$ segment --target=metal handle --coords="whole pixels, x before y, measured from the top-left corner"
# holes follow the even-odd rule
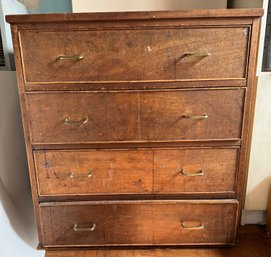
[[[202,57],[206,57],[211,55],[211,53],[207,52],[188,52],[190,53],[185,53],[184,56],[187,57],[197,56]]]
[[[84,124],[86,124],[88,121],[88,117],[86,116],[84,117],[80,120],[71,120],[69,116],[67,116],[64,120],[64,124],[69,125]]]
[[[84,228],[80,228],[79,229],[78,224],[75,224],[73,228],[74,231],[79,232],[94,231],[96,227],[96,225],[94,222],[91,227]]]
[[[199,230],[204,229],[204,224],[201,222],[200,221],[198,226],[190,226],[186,224],[188,222],[182,221],[181,220],[181,225],[183,229],[192,230]]]
[[[66,56],[62,55],[64,56],[60,56],[59,55],[58,60],[81,60],[85,57],[81,55]]]
[[[180,173],[181,175],[186,176],[203,176],[204,175],[204,171],[202,169],[198,171],[191,173],[187,173],[182,169],[181,168]]]
[[[92,177],[93,173],[94,173],[92,169],[91,168],[87,174],[77,174],[73,172],[70,173],[69,177],[73,179],[81,179],[88,178]]]
[[[208,119],[208,115],[206,114],[202,114],[204,115],[182,115],[183,118],[186,119],[196,120],[201,119]]]

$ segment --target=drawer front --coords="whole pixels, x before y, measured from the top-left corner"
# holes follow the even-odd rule
[[[193,194],[195,193],[203,195],[210,193],[234,193],[236,190],[236,177],[238,161],[238,149],[203,149],[163,150],[154,150],[154,193],[178,193]]]
[[[96,92],[78,93],[74,92],[42,93],[28,93],[27,98],[31,130],[31,137],[32,143],[42,144],[51,143],[71,143],[116,142],[164,141],[198,140],[219,139],[241,139],[242,115],[245,89],[217,90],[188,90],[140,92]]]
[[[189,194],[190,197],[194,194],[200,195],[213,194],[227,195],[226,194],[235,194],[237,163],[238,165],[238,149],[234,148],[223,149],[221,148],[211,149],[205,148],[199,149],[165,149],[143,150],[108,150],[42,151],[35,151],[34,155],[36,166],[36,173],[39,195],[44,196],[80,195],[85,194],[98,195],[121,194],[150,194],[154,193],[159,194]]]
[[[56,204],[44,204],[40,207],[41,212],[44,246],[81,246],[104,245],[132,245],[136,244],[145,245],[168,245],[189,244],[194,245],[207,244],[226,244],[233,243],[235,238],[235,232],[238,202],[233,200],[225,200],[213,201],[208,201],[138,201],[131,202],[127,201],[119,202],[94,202],[90,203],[84,202],[78,203]]]
[[[105,150],[90,150],[88,151],[36,151],[34,154],[36,165],[36,174],[38,182],[39,195],[43,196],[50,195],[69,195],[92,194],[111,194],[151,193],[153,189],[153,155],[151,151]]]
[[[247,49],[249,33],[249,27],[216,27],[210,28],[178,29],[174,28],[139,29],[123,29],[72,31],[51,31],[25,30],[20,32],[20,39],[25,79],[26,83],[53,82],[94,82],[153,81],[190,80],[228,78],[246,78],[246,71]]]

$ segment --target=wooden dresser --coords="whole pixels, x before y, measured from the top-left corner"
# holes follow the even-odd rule
[[[25,15],[9,15],[6,20],[11,24],[27,153],[35,212],[41,248],[49,249],[75,247],[104,246],[198,245],[217,245],[234,244],[243,201],[255,91],[254,85],[259,23],[262,9],[208,10],[120,13]]]

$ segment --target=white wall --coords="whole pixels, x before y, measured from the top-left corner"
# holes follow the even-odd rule
[[[262,64],[262,59],[264,44],[266,21],[266,16],[268,5],[268,0],[264,0],[262,5],[265,10],[265,14],[262,18],[258,60],[257,74],[258,78],[258,87],[256,101],[254,123],[249,168],[249,172],[247,188],[247,194],[245,206],[245,210],[254,210],[259,211],[267,209],[268,199],[271,183],[271,106],[271,72],[261,72]],[[260,1],[258,0],[254,0],[255,3]]]
[[[266,210],[268,203],[268,196],[270,188],[271,182],[271,76],[265,76],[261,75],[258,79],[258,86],[256,102],[252,143],[250,158],[249,171],[245,209],[250,210]]]
[[[9,71],[0,71],[0,257],[34,257],[43,256],[41,251],[39,254],[36,249],[37,243],[36,229],[34,220],[32,202],[30,190],[25,152],[21,119],[19,107],[19,102],[17,89],[16,76],[15,72]],[[4,1],[2,0],[0,2],[1,17],[0,15],[1,32],[2,31],[5,54],[12,58],[13,52],[9,25],[4,22],[4,15],[14,12],[19,13],[27,13],[26,8],[15,0]]]
[[[43,256],[44,252],[36,250],[37,242],[36,228],[34,220],[32,202],[29,183],[27,166],[25,152],[21,119],[19,107],[19,102],[17,88],[16,76],[15,72],[9,71],[0,71],[0,160],[0,257],[34,257]]]

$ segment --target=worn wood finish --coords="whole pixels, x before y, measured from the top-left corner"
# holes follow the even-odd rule
[[[89,82],[102,81],[116,82],[127,81],[154,81],[192,79],[225,78],[244,78],[246,75],[247,43],[250,28],[241,27],[239,28],[161,29],[124,30],[70,31],[24,31],[20,33],[25,79],[26,83],[31,82],[70,82],[85,81]],[[82,56],[83,60],[58,60],[59,56]],[[210,56],[189,56],[190,53],[206,53]]]
[[[243,10],[212,10],[95,14],[64,14],[13,16],[7,18],[12,24],[12,29],[18,82],[35,213],[38,229],[40,247],[68,247],[72,245],[105,246],[108,239],[111,246],[126,245],[221,245],[234,243],[236,227],[236,217],[240,217],[241,209],[238,203],[243,203],[250,140],[252,115],[254,106],[253,101],[255,94],[255,73],[259,27],[259,19],[263,10]],[[133,181],[122,175],[121,178],[134,193],[105,193],[103,188],[97,188],[98,193],[80,194],[39,195],[38,182],[44,185],[47,178],[36,179],[42,166],[34,158],[34,153],[48,153],[52,150],[58,152],[113,151],[131,150],[130,159],[119,153],[113,163],[133,165],[144,168],[139,172],[150,171],[148,165],[144,165],[137,159],[152,158],[152,174],[157,171],[143,191],[136,186],[128,186]],[[183,183],[170,181],[166,183],[161,165],[166,162],[173,170],[181,156],[185,164],[192,162],[192,169],[196,164],[196,149],[205,166],[216,171],[220,168],[220,174],[224,182],[214,183],[221,178],[212,176],[203,183],[186,182],[183,187],[185,191],[172,193],[170,186],[176,190]],[[74,235],[70,230],[74,218],[86,221],[95,214],[99,215],[97,220],[109,233],[97,227],[97,237]],[[47,61],[54,55],[75,54],[78,45],[88,54],[92,52],[95,62],[91,63],[89,55],[76,63],[65,64],[65,75],[61,66],[56,69],[57,63],[52,63],[49,68]],[[212,51],[211,55],[191,67],[188,62],[181,66],[178,60],[179,46],[188,51]],[[191,219],[187,225],[198,225],[199,216],[205,219],[207,233],[197,234],[199,230],[180,235],[180,213]],[[202,115],[208,113],[208,119],[197,120],[181,119],[182,115]],[[82,166],[71,165],[72,159],[63,160],[82,174]],[[81,120],[83,124],[64,124],[64,119],[69,116],[65,122]],[[51,48],[40,43],[39,39],[50,43]],[[85,35],[95,35],[97,40],[90,38],[84,39]],[[125,35],[135,43],[130,47]],[[87,48],[85,41],[91,42],[92,48]],[[116,190],[122,186],[114,182]],[[115,232],[118,224],[123,229]],[[173,151],[168,157],[165,150]],[[59,155],[56,164],[61,166]],[[161,185],[156,193],[158,180]],[[103,53],[103,42],[107,52]],[[86,203],[78,200],[92,200]],[[113,227],[107,224],[113,220]],[[63,52],[57,50],[64,46]],[[84,186],[75,185],[82,190]],[[140,150],[145,156],[140,157]],[[229,175],[225,178],[227,168]],[[56,40],[48,41],[49,37]],[[221,199],[215,201],[209,198]],[[121,215],[115,215],[117,210]],[[224,157],[220,152],[225,151]]]
[[[205,257],[220,257],[224,256],[231,257],[271,257],[271,242],[270,238],[266,235],[264,227],[260,227],[248,225],[240,228],[238,235],[238,247],[213,248],[215,249],[205,248],[193,248],[165,249],[110,249],[88,250],[50,251],[46,251],[46,257],[117,257],[181,257],[196,257],[200,256]]]
[[[219,18],[211,17],[207,19],[205,18],[192,19],[194,18],[178,19],[163,19],[141,20],[137,19],[131,20],[122,20],[121,22],[117,20],[113,20],[103,21],[99,20],[93,21],[67,22],[63,21],[61,27],[64,31],[69,30],[78,30],[78,31],[91,29],[89,30],[98,29],[102,30],[113,29],[121,29],[119,28],[128,29],[138,29],[171,28],[180,28],[203,27],[246,27],[251,25],[254,17],[242,17],[244,18],[237,17],[229,19],[230,18]],[[43,31],[46,30],[52,30],[56,29],[56,23],[52,22],[47,23],[43,22],[42,23],[36,22],[38,23],[16,23],[17,26],[20,31],[24,30],[35,29]]]
[[[227,90],[191,90],[165,91],[115,92],[93,92],[77,93],[73,92],[43,93],[27,93],[28,110],[30,116],[31,138],[33,143],[68,143],[83,143],[114,141],[135,141],[177,140],[225,139],[240,138],[245,89]],[[89,122],[84,123],[67,125],[64,121],[67,116],[72,120],[81,121],[87,117]],[[208,119],[187,119],[182,116],[187,115],[198,116],[208,114]]]
[[[152,82],[148,83],[140,81],[129,81],[120,83],[110,82],[99,82],[91,83],[83,82],[71,83],[67,82],[63,83],[31,83],[25,84],[25,92],[34,91],[99,91],[104,89],[111,90],[130,90],[163,89],[195,88],[205,88],[208,83],[208,88],[231,87],[246,87],[246,78],[238,79],[231,78],[227,79],[223,78],[218,80],[217,79],[195,80],[169,81]]]
[[[238,160],[238,148],[226,149],[221,148],[211,149],[205,149],[188,149],[116,150],[54,151],[35,151],[34,154],[36,166],[36,174],[38,182],[39,196],[98,195],[102,196],[109,194],[138,194],[142,193],[147,194],[175,194],[179,195],[186,194],[195,194],[195,197],[211,194],[213,198],[216,194],[227,196],[227,194],[235,194],[236,188],[236,179]]]
[[[36,14],[28,15],[10,15],[6,16],[7,22],[12,23],[39,23],[66,22],[75,23],[75,21],[112,21],[135,20],[150,20],[165,19],[163,20],[172,19],[185,19],[189,18],[193,19],[204,18],[229,18],[233,19],[237,17],[258,17],[263,15],[263,9],[258,8],[244,9],[227,9],[189,10],[160,11],[138,12],[119,12],[97,13],[85,13],[57,14],[35,15]]]
[[[238,149],[194,149],[192,150],[187,149],[183,150],[154,150],[154,192],[159,193],[191,193],[189,194],[200,193],[204,194],[208,192],[222,192],[226,193],[235,192],[236,188],[236,180],[238,160],[238,156],[239,152]]]
[[[78,203],[56,204],[45,204],[41,205],[41,214],[43,218],[43,222],[47,226],[43,226],[44,244],[45,247],[58,246],[78,246],[101,245],[132,245],[136,244],[145,245],[205,244],[233,243],[236,223],[236,217],[238,205],[236,201],[232,200],[216,201],[162,201],[150,202],[142,201],[102,202],[90,203],[84,202]],[[77,224],[80,229],[96,227],[91,231],[74,231],[73,227]]]
[[[53,195],[70,195],[93,194],[112,194],[151,193],[153,189],[153,153],[150,151],[110,150],[94,150],[92,151],[37,151],[34,153],[36,165],[36,169],[40,196]]]
[[[50,149],[52,150],[67,149],[106,149],[110,147],[112,149],[135,148],[156,147],[161,148],[184,147],[189,147],[187,148],[196,147],[216,147],[214,148],[221,147],[237,147],[241,145],[241,139],[227,138],[228,139],[196,140],[174,140],[176,141],[169,140],[165,140],[153,141],[151,142],[146,140],[138,141],[112,141],[89,143],[85,143],[83,142],[79,144],[77,143],[67,144],[63,143],[59,144],[49,143],[43,144],[45,143],[33,143],[32,148],[36,150]]]
[[[256,85],[256,74],[258,46],[259,35],[260,23],[260,18],[254,18],[253,21],[251,37],[250,39],[251,43],[250,57],[248,69],[248,81],[247,83],[248,87],[247,94],[245,102],[244,111],[244,115],[242,133],[242,142],[240,156],[240,160],[242,160],[239,165],[239,169],[240,171],[238,175],[237,195],[242,207],[239,211],[239,222],[241,219],[241,211],[244,206],[245,201],[246,187],[248,172],[249,159],[250,151],[250,144],[252,136],[253,122],[253,116],[255,107],[257,83]]]

